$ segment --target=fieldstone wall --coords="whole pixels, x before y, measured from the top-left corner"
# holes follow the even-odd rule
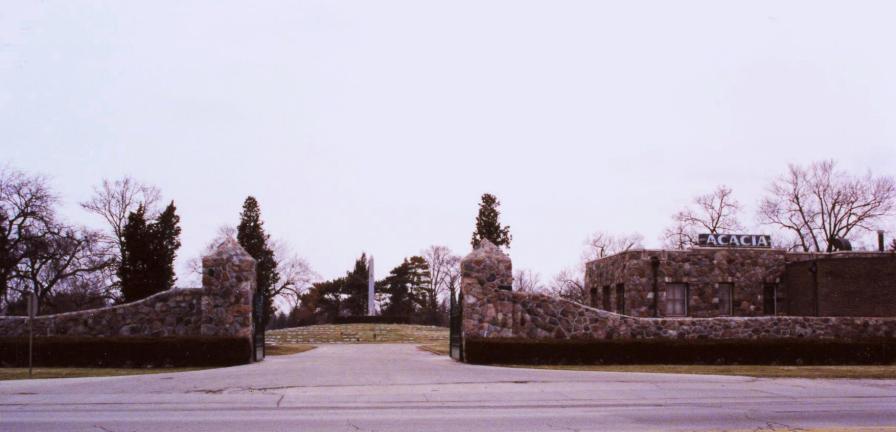
[[[203,258],[203,288],[175,289],[165,291],[135,302],[110,307],[37,317],[34,322],[34,336],[71,336],[94,337],[129,336],[223,336],[252,338],[252,297],[255,290],[255,262],[235,240],[229,239],[224,242],[209,256]],[[28,336],[27,317],[0,317],[0,336],[7,337]]]
[[[496,289],[493,281],[506,280],[510,275],[511,264],[509,258],[492,245],[485,245],[462,260],[463,334],[465,339],[472,337],[482,338],[563,339],[590,340],[603,339],[769,339],[800,338],[857,340],[896,337],[896,318],[814,317],[766,316],[758,317],[674,318],[645,318],[622,315],[544,295],[510,292]],[[630,274],[640,278],[645,278],[641,270],[633,270]],[[643,260],[633,260],[639,266]]]
[[[586,285],[592,296],[590,304],[630,316],[647,317],[664,317],[667,286],[671,284],[685,284],[688,289],[688,315],[692,317],[711,317],[720,315],[719,284],[736,283],[732,292],[730,316],[757,316],[765,314],[763,307],[763,291],[766,284],[779,284],[785,269],[786,251],[777,249],[694,248],[687,250],[641,250],[625,252],[588,263],[586,269]],[[616,296],[618,287],[622,287],[625,298],[625,310],[618,310],[619,300]],[[605,303],[605,292],[609,294],[609,302]]]

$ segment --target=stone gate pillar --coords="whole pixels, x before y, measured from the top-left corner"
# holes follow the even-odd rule
[[[511,258],[488,240],[482,240],[480,247],[475,249],[461,260],[461,282],[463,325],[462,333],[465,337],[469,335],[487,335],[490,330],[487,323],[500,312],[496,308],[496,299],[499,290],[509,290],[513,282]],[[511,295],[508,291],[504,295]]]
[[[232,238],[227,238],[209,255],[202,258],[203,274],[202,280],[204,292],[201,302],[201,312],[202,316],[200,334],[204,336],[244,337],[251,341],[253,333],[252,306],[253,296],[256,290],[256,261]]]

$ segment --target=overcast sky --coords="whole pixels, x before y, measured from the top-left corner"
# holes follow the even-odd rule
[[[482,1],[183,1],[107,2],[0,1],[0,161],[29,172],[47,174],[63,200],[67,219],[100,227],[100,222],[77,207],[102,179],[129,175],[160,187],[166,199],[174,199],[183,220],[181,262],[199,253],[221,224],[236,224],[242,200],[251,193],[259,199],[269,234],[288,242],[325,277],[339,276],[363,250],[376,255],[379,275],[432,243],[466,255],[480,194],[491,191],[502,201],[502,220],[512,227],[514,267],[539,271],[545,279],[579,259],[584,238],[592,231],[641,232],[652,247],[675,210],[718,184],[728,184],[747,207],[746,222],[753,222],[756,204],[768,182],[789,164],[834,157],[847,170],[893,175],[896,170],[896,31],[894,2]]]

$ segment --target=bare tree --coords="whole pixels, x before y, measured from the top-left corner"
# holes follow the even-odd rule
[[[584,282],[583,266],[580,265],[574,268],[567,268],[560,271],[548,284],[544,289],[548,294],[579,303],[585,304],[588,300],[588,294],[585,289]]]
[[[532,293],[543,291],[544,289],[540,279],[540,274],[537,273],[530,270],[521,270],[513,271],[513,290],[517,292]]]
[[[738,219],[742,208],[739,202],[734,199],[732,189],[721,184],[713,192],[695,197],[692,205],[684,208],[673,216],[673,225],[665,230],[663,236],[664,246],[679,249],[698,243],[696,238],[701,231],[713,234],[743,230],[743,226]]]
[[[582,253],[580,262],[575,266],[563,269],[550,280],[544,288],[549,294],[580,303],[586,302],[589,298],[585,288],[584,280],[586,264],[591,261],[629,250],[643,248],[643,235],[636,233],[614,235],[601,231],[597,231],[590,235],[584,242],[584,249]]]
[[[814,163],[806,167],[791,164],[786,173],[773,181],[768,189],[768,195],[760,202],[759,217],[763,223],[776,226],[794,235],[797,248],[806,251],[832,251],[831,239],[835,237],[848,238],[858,232],[873,230],[896,211],[896,180],[891,176],[873,176],[870,172],[863,176],[855,176],[838,169],[833,159]]]
[[[37,295],[39,304],[43,304],[58,286],[74,283],[78,279],[84,280],[96,275],[110,265],[109,255],[99,233],[77,228],[54,224],[39,235],[29,239],[22,258],[13,275],[13,287],[20,295],[30,291]]]
[[[0,297],[4,309],[9,303],[9,288],[22,264],[26,259],[29,249],[36,241],[44,236],[49,227],[55,223],[55,209],[58,199],[51,191],[44,177],[28,175],[20,171],[6,167],[0,167]]]
[[[135,211],[142,204],[146,210],[147,215],[154,216],[157,211],[156,205],[160,199],[160,192],[157,187],[144,184],[128,176],[112,181],[108,179],[104,179],[99,187],[94,187],[94,193],[90,200],[81,203],[82,208],[103,218],[110,228],[111,234],[109,241],[117,243],[119,251],[119,259],[124,248],[123,233],[130,213]]]
[[[287,243],[275,240],[271,242],[271,247],[277,259],[278,265],[276,270],[279,275],[279,282],[271,289],[271,294],[282,302],[281,306],[287,306],[291,309],[297,307],[302,296],[306,293],[313,283],[319,281],[320,277],[305,259],[293,252]],[[218,228],[216,235],[203,249],[199,256],[190,259],[185,263],[186,271],[191,275],[187,279],[187,283],[196,286],[201,285],[202,269],[201,257],[211,254],[226,238],[236,238],[236,227],[225,225]]]
[[[644,237],[640,234],[636,233],[617,235],[610,234],[602,231],[596,231],[585,240],[585,249],[582,255],[582,263],[606,257],[618,253],[633,249],[643,248]]]
[[[236,228],[229,225],[223,225],[218,228],[214,238],[209,242],[205,246],[198,256],[191,257],[185,262],[184,267],[189,276],[181,280],[186,285],[178,285],[182,287],[197,287],[201,286],[203,268],[202,267],[202,257],[209,255],[227,238],[235,238],[236,234]]]
[[[272,288],[271,293],[276,299],[280,299],[288,304],[290,310],[298,307],[302,295],[306,293],[313,283],[321,279],[306,260],[295,253],[291,249],[285,242],[275,241],[271,243],[275,254],[278,258],[277,272],[280,277],[277,284]]]
[[[460,277],[460,265],[461,257],[453,254],[449,247],[434,245],[421,252],[421,256],[426,260],[429,266],[431,274],[431,289],[434,294],[436,299],[442,299],[447,295],[451,298],[456,298],[456,293],[459,285]]]

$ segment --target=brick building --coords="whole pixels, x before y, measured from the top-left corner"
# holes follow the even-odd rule
[[[810,316],[896,316],[896,254],[873,252],[840,252],[828,254],[794,253],[780,249],[697,247],[684,250],[632,250],[590,262],[586,266],[585,284],[590,296],[590,306],[636,317],[695,317],[789,315]]]

